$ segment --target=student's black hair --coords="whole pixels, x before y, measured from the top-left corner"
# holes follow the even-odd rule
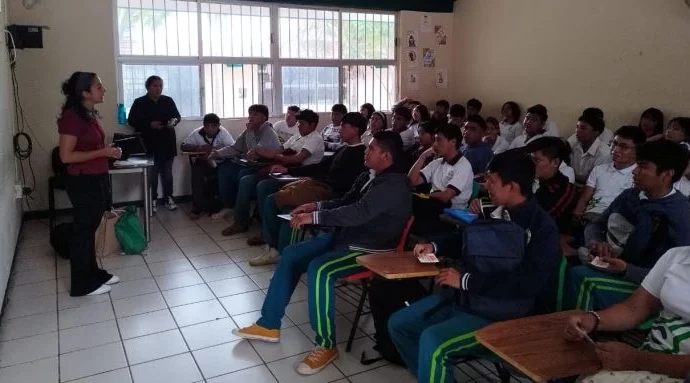
[[[420,122],[425,122],[430,120],[431,116],[429,111],[427,107],[421,104],[417,104],[414,108],[418,109],[420,116]]]
[[[441,135],[448,140],[455,140],[458,147],[462,144],[463,137],[461,128],[454,124],[444,124],[438,127],[437,134]]]
[[[411,100],[413,101],[409,101],[408,104],[413,108],[419,105],[423,105],[422,104],[421,102],[416,100]]]
[[[63,82],[61,89],[65,99],[61,109],[61,115],[58,120],[61,120],[63,114],[68,110],[73,110],[82,120],[89,121],[100,116],[97,111],[90,112],[82,104],[84,98],[82,93],[85,91],[89,92],[93,83],[98,75],[92,72],[74,72],[69,79]]]
[[[654,134],[659,134],[663,132],[664,126],[664,115],[662,111],[656,108],[652,107],[647,109],[641,114],[640,119],[640,123],[642,119],[650,119],[656,123]]]
[[[520,187],[520,191],[522,195],[528,198],[532,196],[532,188],[536,172],[534,163],[530,156],[524,151],[520,149],[512,149],[494,156],[488,167],[489,172],[497,174],[504,184],[509,183],[515,183]]]
[[[521,116],[521,110],[519,106],[516,102],[512,101],[508,101],[503,104],[502,109],[506,106],[508,106],[511,110],[513,117],[517,121],[519,121]]]
[[[656,165],[657,170],[657,174],[669,170],[675,171],[671,180],[671,184],[677,182],[683,175],[690,159],[690,154],[686,148],[680,144],[666,139],[660,139],[646,142],[639,147],[637,151],[637,163],[650,162]]]
[[[365,103],[361,105],[360,109],[366,109],[368,113],[368,115],[367,119],[369,119],[376,110],[375,110],[374,106],[370,103]]]
[[[487,127],[487,123],[486,122],[481,116],[477,115],[472,115],[474,116],[468,116],[467,118],[467,122],[471,122],[476,124],[484,131],[486,131]]]
[[[459,104],[454,104],[449,108],[449,113],[450,117],[457,118],[464,118],[466,115],[466,109],[463,105]]]
[[[388,124],[387,117],[385,113],[380,111],[375,111],[377,112],[372,113],[372,117],[374,114],[379,115],[380,119],[381,117],[383,128],[382,126],[382,130],[386,130],[388,128]]]
[[[148,91],[148,89],[152,84],[155,81],[161,81],[159,82],[163,83],[163,81],[161,77],[156,75],[151,75],[153,76],[149,76],[145,82],[145,87]]]
[[[471,98],[473,99],[468,100],[466,105],[467,105],[468,109],[470,107],[476,108],[479,113],[481,110],[483,105],[481,101],[475,98]]]
[[[641,145],[646,141],[646,136],[642,129],[639,126],[627,125],[622,127],[615,131],[614,136],[618,136],[627,139],[631,139],[635,145],[639,147]]]
[[[443,126],[448,125],[446,122],[433,119],[428,121],[424,122],[419,125],[419,129],[427,133],[433,135],[431,136],[436,135]]]
[[[690,140],[690,117],[678,117],[671,119],[668,124],[676,123],[680,126],[683,131],[686,138],[686,139],[682,141],[686,141]]]
[[[558,137],[552,137],[544,136],[532,141],[526,145],[525,150],[526,153],[534,153],[538,151],[542,152],[543,155],[551,160],[559,159],[569,165],[570,161],[571,149],[570,145]]]
[[[203,125],[211,124],[220,125],[220,120],[219,116],[213,113],[208,113],[210,114],[206,114],[203,118]]]
[[[331,109],[331,112],[334,112],[343,114],[343,115],[347,113],[347,108],[345,105],[341,104],[334,104]]]
[[[313,111],[309,109],[304,109],[297,113],[296,118],[299,121],[304,121],[308,123],[309,124],[318,124],[319,120],[319,115]]]
[[[499,122],[496,118],[490,116],[486,118],[487,129],[489,124],[493,124],[497,129],[498,130],[497,135],[501,136],[500,135],[500,127]]]
[[[363,116],[359,113],[355,112],[349,112],[343,116],[341,124],[349,124],[357,128],[360,136],[365,132],[367,128],[368,120]]]
[[[253,112],[257,113],[262,114],[267,118],[269,117],[269,111],[267,106],[262,104],[254,104],[249,107],[248,110],[249,113]]]
[[[528,108],[526,112],[531,114],[540,116],[541,119],[544,124],[548,119],[548,113],[547,109],[544,105],[540,104],[536,104]]]
[[[599,132],[600,133],[604,131],[605,125],[604,120],[593,114],[582,114],[578,119],[579,122],[583,122],[591,126],[595,132]]]
[[[376,141],[379,147],[384,151],[390,153],[394,164],[393,168],[397,169],[401,172],[407,171],[400,166],[395,167],[395,164],[401,165],[403,154],[403,144],[401,136],[399,134],[389,130],[377,132],[373,137]]]
[[[442,100],[438,100],[435,105],[438,106],[444,107],[447,111],[450,107],[450,103],[447,100],[443,99]]]
[[[412,114],[410,110],[406,107],[402,106],[398,106],[393,110],[393,114],[396,114],[400,116],[406,121],[408,122],[412,120]]]
[[[582,115],[587,115],[594,116],[602,120],[604,120],[604,114],[603,110],[597,107],[588,107],[582,111]]]
[[[292,105],[288,107],[287,110],[291,112],[298,113],[300,112],[300,107],[295,105]]]

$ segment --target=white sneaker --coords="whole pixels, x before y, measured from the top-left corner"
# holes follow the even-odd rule
[[[99,295],[107,293],[111,291],[111,287],[106,284],[104,284],[94,291],[86,295],[90,296]]]
[[[152,202],[152,209],[153,213],[156,213],[158,210],[157,203],[157,199],[153,199]]]
[[[120,278],[118,276],[114,275],[112,275],[112,277],[106,282],[104,283],[107,285],[111,285],[116,284],[120,282]]]
[[[175,210],[178,208],[174,201],[172,197],[168,197],[166,202],[166,206],[168,210],[174,211]]]
[[[214,220],[222,220],[226,218],[231,213],[231,209],[225,208],[223,208],[218,212],[211,215],[211,219]]]
[[[258,256],[250,260],[249,263],[252,266],[261,266],[275,264],[279,263],[280,255],[277,249],[272,248],[268,245],[264,245],[264,252]]]

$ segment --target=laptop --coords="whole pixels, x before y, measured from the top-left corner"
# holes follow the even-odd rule
[[[113,140],[113,145],[120,148],[122,151],[122,159],[125,159],[131,156],[145,156],[147,152],[141,136],[137,134],[132,134],[114,133]]]

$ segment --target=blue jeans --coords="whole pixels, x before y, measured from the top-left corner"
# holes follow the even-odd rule
[[[315,343],[326,348],[335,347],[335,299],[334,284],[335,280],[364,270],[354,259],[363,253],[348,251],[333,251],[334,235],[326,234],[305,242],[285,248],[270,283],[268,291],[261,310],[261,318],[256,322],[260,326],[271,329],[279,329],[287,306],[301,276],[306,270],[308,277],[308,297],[311,326],[317,334]]]
[[[639,285],[633,282],[627,280],[619,276],[599,271],[592,268],[586,265],[572,267],[568,270],[567,279],[566,301],[569,307],[584,310],[599,310],[604,309],[621,302],[633,294]]]
[[[276,202],[275,194],[271,194],[264,200],[261,218],[262,230],[262,238],[270,247],[276,249],[281,253],[288,245],[296,243],[295,239],[298,231],[291,228],[288,221],[277,217],[278,214],[282,214],[289,213],[290,209],[280,210]]]
[[[442,302],[442,298],[438,295],[432,295],[416,302],[410,306],[398,311],[391,316],[388,323],[389,333],[396,347],[409,369],[417,377],[418,382],[441,383],[454,383],[453,364],[460,356],[477,355],[488,353],[478,342],[475,337],[475,332],[491,323],[490,321],[467,312],[455,303],[449,303],[437,309],[438,304]],[[426,314],[434,308],[433,314]]]
[[[218,164],[217,172],[218,176],[219,193],[222,204],[224,208],[234,208],[238,192],[239,180],[246,175],[252,174],[256,170],[228,161]]]

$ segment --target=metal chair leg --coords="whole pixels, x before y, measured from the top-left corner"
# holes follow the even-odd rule
[[[509,383],[511,378],[511,375],[507,368],[506,368],[502,362],[494,362],[494,365],[496,369],[501,382],[502,383]]]
[[[362,292],[355,315],[355,316],[346,347],[346,352],[350,352],[353,343],[356,332],[358,328],[359,321],[363,311],[364,304],[368,295],[369,285],[367,280],[362,280]]]

